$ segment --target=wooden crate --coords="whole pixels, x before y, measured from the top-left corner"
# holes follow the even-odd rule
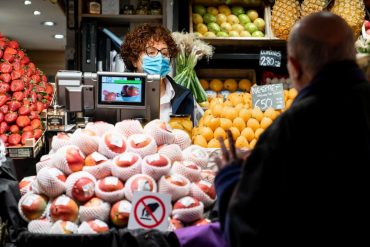
[[[45,140],[44,136],[45,132],[44,131],[42,135],[36,142],[34,138],[28,139],[27,138],[26,143],[24,146],[16,147],[7,147],[7,155],[11,158],[19,159],[28,158],[35,158],[39,153],[43,147]]]

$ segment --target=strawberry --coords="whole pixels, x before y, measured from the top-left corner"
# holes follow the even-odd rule
[[[18,50],[17,54],[20,59],[24,58],[25,56],[25,54],[23,50]]]
[[[16,49],[11,47],[7,47],[4,52],[4,54],[10,54],[14,55],[17,54],[17,50]],[[10,41],[8,44],[9,46]]]
[[[1,59],[3,55],[3,52],[0,48],[0,59]]]
[[[3,122],[4,118],[4,113],[0,112],[0,122]]]
[[[34,63],[30,62],[28,65],[30,69],[34,71],[35,74],[36,71],[36,67]]]
[[[46,87],[45,91],[48,95],[52,95],[54,91],[53,86],[52,86],[48,84]]]
[[[24,65],[25,65],[29,64],[30,60],[27,56],[25,56],[21,59],[21,63]]]
[[[20,143],[21,141],[21,136],[18,134],[11,134],[8,138],[8,143],[11,145],[16,145]]]
[[[1,133],[0,138],[4,143],[7,143],[8,141],[8,136],[6,134],[2,134]]]
[[[35,129],[34,132],[34,137],[37,141],[42,135],[42,130],[40,129]]]
[[[13,80],[11,83],[10,87],[11,91],[15,92],[18,91],[22,91],[24,88],[24,82],[21,80]]]
[[[14,112],[9,112],[7,113],[6,113],[4,118],[5,122],[10,123],[11,123],[17,120],[18,114]]]
[[[4,49],[6,46],[6,41],[4,39],[0,39],[0,50]]]
[[[36,109],[39,114],[43,111],[44,108],[44,104],[41,102],[37,101],[36,104]]]
[[[31,76],[31,80],[35,82],[35,83],[39,83],[41,80],[40,76],[36,74]]]
[[[31,92],[30,94],[31,102],[35,103],[37,99],[37,94],[35,92]]]
[[[38,119],[34,119],[31,121],[31,125],[33,129],[37,129],[41,127],[41,121]]]
[[[24,97],[23,101],[23,105],[26,106],[30,106],[31,102],[30,101],[27,97]]]
[[[9,41],[8,44],[9,47],[14,49],[18,49],[19,47],[19,45],[17,41],[13,40],[11,41]]]
[[[9,63],[3,62],[4,63],[0,63],[0,72],[3,73],[10,73],[12,71],[12,67]]]
[[[8,53],[4,53],[3,58],[2,59],[9,62],[10,63],[12,63],[14,60],[14,55]]]
[[[17,116],[16,123],[17,125],[22,128],[27,126],[30,125],[30,121],[31,122],[28,116],[19,116],[18,118]]]
[[[12,63],[13,69],[14,70],[20,70],[22,67],[22,63],[21,65],[20,61],[15,61]]]
[[[46,83],[48,81],[46,75],[42,75],[42,76],[41,80]]]
[[[21,103],[19,101],[13,100],[7,103],[9,107],[9,110],[14,112],[19,111],[17,110],[21,107]]]
[[[26,140],[29,139],[34,138],[34,136],[33,132],[29,131],[25,131],[27,132],[23,132],[21,138],[21,142],[24,146],[26,144]]]
[[[31,120],[37,119],[41,119],[40,118],[39,114],[35,111],[31,111],[29,117]]]
[[[0,75],[0,80],[1,80],[6,83],[9,83],[11,80],[11,75],[8,73],[4,73]]]
[[[25,73],[23,69],[19,69],[21,70],[13,70],[11,74],[12,80],[15,80],[21,78],[21,76]]]
[[[22,132],[31,131],[33,131],[32,125],[31,127],[30,125],[25,127],[22,129]]]
[[[28,106],[24,106],[24,105],[20,107],[18,111],[19,115],[24,115],[22,116],[26,115],[29,115],[30,113],[30,108]]]
[[[4,94],[0,94],[0,107],[4,105],[7,101],[8,100],[8,96]]]
[[[25,96],[23,92],[17,91],[19,92],[14,92],[12,96],[14,99],[20,102],[23,100]]]
[[[18,133],[20,129],[19,128],[17,125],[12,125],[12,127],[11,125],[9,129],[11,133]]]
[[[0,107],[0,111],[4,114],[8,113],[9,109],[8,105],[4,104],[4,105]]]
[[[1,122],[0,125],[0,134],[3,134],[7,132],[9,128],[8,124],[5,122]]]
[[[10,88],[9,84],[4,82],[0,82],[0,94],[4,94],[8,92]]]

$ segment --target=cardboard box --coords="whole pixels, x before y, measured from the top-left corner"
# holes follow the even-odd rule
[[[26,140],[26,144],[24,146],[16,147],[7,147],[7,155],[11,158],[35,158],[39,153],[43,147],[45,141],[44,136],[45,132],[44,131],[42,135],[37,141],[33,138],[29,139]]]

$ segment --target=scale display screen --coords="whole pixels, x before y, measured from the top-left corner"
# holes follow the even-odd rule
[[[107,75],[102,74],[98,76],[98,104],[102,105],[119,106],[131,105],[138,106],[145,106],[145,77],[137,76]]]

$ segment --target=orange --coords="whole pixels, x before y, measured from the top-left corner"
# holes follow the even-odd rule
[[[250,119],[252,115],[250,110],[246,108],[242,108],[239,112],[239,117],[243,119],[244,122],[246,122]]]
[[[229,99],[232,103],[234,107],[235,106],[239,104],[243,104],[244,102],[243,97],[242,95],[237,93],[234,93],[229,95]]]
[[[264,116],[264,115],[260,108],[256,107],[257,108],[253,108],[252,111],[252,118],[254,118],[258,121],[260,122]]]
[[[238,128],[234,127],[231,127],[230,130],[232,134],[234,141],[240,136],[240,132]]]
[[[238,113],[235,108],[231,107],[225,107],[224,106],[223,111],[221,116],[224,118],[231,119],[229,120],[234,120],[238,115]]]
[[[269,118],[268,117],[264,117],[261,121],[261,122],[260,124],[262,129],[266,129],[267,128],[272,124],[272,120]]]
[[[223,82],[221,80],[217,79],[214,79],[210,81],[210,89],[216,92],[220,92],[223,88]]]
[[[246,127],[245,122],[242,118],[238,117],[236,117],[233,121],[233,126],[237,128],[240,132]]]
[[[241,90],[249,92],[252,85],[252,82],[250,80],[246,79],[243,79],[239,81],[238,85]]]
[[[223,105],[224,105],[225,108],[226,106],[229,107],[233,107],[233,103],[229,100],[226,100]]]
[[[200,79],[200,81],[199,79],[200,83],[204,90],[210,89],[209,88],[209,82],[208,81],[204,79]]]
[[[290,107],[293,101],[292,99],[288,99],[286,102],[285,107],[285,109],[291,108]]]
[[[249,146],[252,150],[254,148],[257,142],[256,138],[255,140],[254,138],[249,144]]]
[[[276,119],[277,115],[274,109],[272,108],[267,108],[265,112],[264,111],[264,116],[269,118],[274,121]]]
[[[220,117],[222,112],[223,108],[222,104],[216,104],[212,107],[211,111],[212,109],[212,115],[215,117]]]
[[[212,139],[208,142],[208,146],[206,147],[211,148],[220,148],[221,146],[220,147],[220,142],[216,139]]]
[[[224,87],[225,89],[231,91],[229,92],[233,92],[237,90],[238,88],[238,84],[236,80],[232,79],[228,79],[224,81]]]
[[[247,127],[249,127],[254,131],[255,131],[259,128],[260,128],[259,120],[258,122],[256,119],[252,118],[250,118],[247,123]]]
[[[232,127],[233,123],[230,119],[224,118],[220,118],[220,127],[224,129],[225,131]]]
[[[255,132],[255,139],[258,139],[263,132],[265,130],[261,128],[258,128]]]
[[[247,140],[249,142],[253,140],[254,138],[254,132],[252,128],[248,127],[246,128],[241,132],[241,136],[244,136]]]
[[[194,140],[194,144],[202,147],[206,147],[204,148],[208,147],[207,141],[206,140],[203,136],[199,135],[195,136]]]
[[[212,115],[212,113],[211,109],[207,109],[204,113],[203,117],[204,116]]]
[[[244,148],[248,148],[249,147],[247,139],[243,136],[239,136],[236,140],[235,145],[235,147],[240,149]]]
[[[210,127],[212,131],[215,131],[220,125],[220,120],[221,119],[217,118],[212,117],[208,122],[206,125],[206,127]]]
[[[203,136],[206,140],[207,141],[211,141],[209,140],[213,139],[214,134],[213,133],[212,129],[208,127],[200,127],[199,132],[199,134]]]
[[[224,139],[226,139],[226,132],[220,127],[218,127],[214,132],[214,138],[217,139],[220,137]]]
[[[245,108],[245,105],[241,103],[239,103],[239,104],[235,106],[236,111],[237,109],[238,115],[240,111],[240,110]]]
[[[288,98],[290,99],[294,99],[297,95],[298,93],[296,89],[295,88],[291,88],[288,92]]]
[[[203,120],[203,125],[198,124],[200,125],[198,126],[208,126],[209,121],[213,118],[215,118],[211,115],[206,115],[208,116],[204,116],[201,120]]]

